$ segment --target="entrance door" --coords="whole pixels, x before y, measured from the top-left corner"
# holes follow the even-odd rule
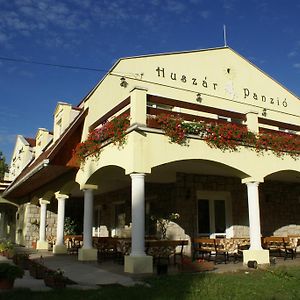
[[[229,230],[230,225],[231,227],[231,207],[230,194],[226,192],[207,192],[199,191],[197,194],[197,208],[198,220],[197,224],[198,230],[198,234],[202,236],[213,236],[211,237],[220,236],[226,236],[230,235]]]

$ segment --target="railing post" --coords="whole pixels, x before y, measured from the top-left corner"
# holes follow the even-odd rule
[[[131,89],[130,96],[130,120],[131,124],[130,125],[136,124],[145,126],[146,125],[147,115],[146,117],[147,109],[147,89],[142,87],[134,87],[132,91]]]
[[[251,111],[245,114],[247,119],[246,123],[248,130],[252,132],[257,133],[259,132],[258,115],[258,113],[256,112]]]

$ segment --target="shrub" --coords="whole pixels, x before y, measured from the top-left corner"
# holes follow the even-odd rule
[[[7,279],[11,281],[15,280],[17,278],[22,278],[24,274],[24,270],[17,266],[13,265],[9,263],[0,263],[0,279]]]

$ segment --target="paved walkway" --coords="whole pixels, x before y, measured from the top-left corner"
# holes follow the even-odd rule
[[[110,261],[99,264],[96,262],[79,262],[76,255],[53,255],[52,252],[37,252],[30,255],[30,259],[35,259],[41,261],[44,265],[53,270],[60,269],[64,271],[65,276],[78,284],[66,286],[69,288],[78,289],[96,289],[103,285],[109,285],[116,284],[126,286],[132,286],[136,284],[143,284],[142,279],[144,275],[139,275],[127,274],[123,272],[124,266],[114,263]],[[25,271],[25,276],[21,279],[16,279],[14,287],[17,288],[28,288],[34,291],[44,291],[51,290],[51,288],[45,286],[44,281],[42,280],[35,279],[29,275],[29,271]],[[231,262],[227,264],[216,264],[214,272],[218,273],[225,272],[246,271],[249,269],[241,263],[233,263]],[[287,265],[285,266],[294,265],[300,266],[300,258],[293,260],[288,260],[284,261],[282,257],[276,260],[276,266]],[[169,269],[169,273],[173,274],[178,272],[177,268],[172,265]],[[0,263],[8,259],[0,255]]]
[[[106,269],[111,269],[111,271],[105,269],[95,262],[80,262],[77,260],[77,256],[65,255],[54,255],[49,252],[40,252],[42,253],[31,254],[29,258],[35,259],[43,263],[44,265],[53,270],[59,269],[63,270],[65,276],[78,284],[68,285],[68,288],[79,289],[98,289],[101,285],[116,284],[127,286],[132,286],[136,284],[142,284],[138,279],[134,279],[130,276],[123,273],[123,266],[110,263],[106,265]],[[45,286],[44,281],[40,279],[36,279],[30,276],[29,271],[25,271],[23,278],[15,280],[14,288],[28,288],[35,291],[44,291],[51,290],[51,288]],[[0,255],[0,263],[6,261],[13,262]]]

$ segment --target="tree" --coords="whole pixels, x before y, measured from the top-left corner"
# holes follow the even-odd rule
[[[4,176],[4,173],[8,171],[8,165],[6,163],[5,157],[2,152],[1,150],[0,153],[0,180],[3,180]]]

